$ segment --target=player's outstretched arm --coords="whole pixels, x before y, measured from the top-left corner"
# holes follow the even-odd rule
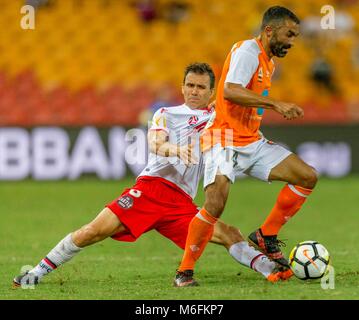
[[[150,152],[160,156],[167,157],[177,157],[181,159],[186,165],[198,163],[198,159],[195,156],[194,147],[194,143],[189,144],[181,146],[176,144],[172,144],[168,142],[169,137],[167,132],[160,130],[150,130],[148,134],[149,148]]]
[[[238,104],[244,107],[254,107],[267,109],[271,109],[281,114],[285,118],[289,120],[302,117],[304,116],[304,111],[300,107],[293,103],[288,103],[275,100],[265,96],[260,95],[256,93],[251,90],[244,88],[241,84],[230,83],[226,82],[224,86],[224,98],[232,102],[233,103]]]

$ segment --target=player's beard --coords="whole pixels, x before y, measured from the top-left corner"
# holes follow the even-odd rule
[[[291,47],[291,45],[286,44],[277,40],[277,37],[274,35],[271,39],[269,45],[270,45],[270,49],[273,55],[277,57],[285,57],[288,52],[288,48],[289,50]]]

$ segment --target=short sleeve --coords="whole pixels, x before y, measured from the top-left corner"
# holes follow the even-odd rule
[[[167,126],[168,119],[166,118],[168,117],[166,108],[161,108],[155,112],[154,116],[153,116],[151,125],[150,130],[162,130],[168,133],[169,133],[169,130]]]
[[[239,48],[233,51],[231,57],[230,65],[225,82],[228,82],[242,85],[244,88],[248,85],[256,71],[258,67],[259,63],[258,56],[239,47]]]

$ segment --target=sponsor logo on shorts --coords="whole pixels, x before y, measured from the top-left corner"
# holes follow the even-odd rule
[[[119,206],[123,208],[124,209],[130,209],[133,205],[133,198],[132,198],[129,196],[121,196],[123,197],[119,198],[117,202]]]

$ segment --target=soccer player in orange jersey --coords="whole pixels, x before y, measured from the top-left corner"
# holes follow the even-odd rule
[[[287,183],[281,191],[273,208],[264,222],[259,228],[249,235],[249,242],[275,261],[288,269],[288,263],[280,250],[277,235],[281,228],[301,207],[316,185],[317,177],[315,170],[290,151],[264,138],[259,130],[264,110],[271,109],[289,120],[303,117],[303,110],[295,104],[275,100],[268,97],[271,84],[271,77],[274,70],[273,56],[284,58],[299,34],[299,20],[294,13],[284,7],[276,6],[268,9],[264,14],[261,27],[261,34],[256,38],[239,42],[234,45],[225,62],[217,92],[216,103],[216,114],[208,125],[202,140],[205,162],[204,184],[206,199],[203,207],[198,215],[194,217],[190,225],[183,259],[175,277],[175,282],[179,287],[183,281],[190,283],[196,280],[185,275],[193,274],[195,263],[202,253],[213,231],[214,225],[224,210],[230,187],[238,174],[243,173],[264,181],[280,180]],[[194,247],[200,248],[194,252],[190,249]]]

